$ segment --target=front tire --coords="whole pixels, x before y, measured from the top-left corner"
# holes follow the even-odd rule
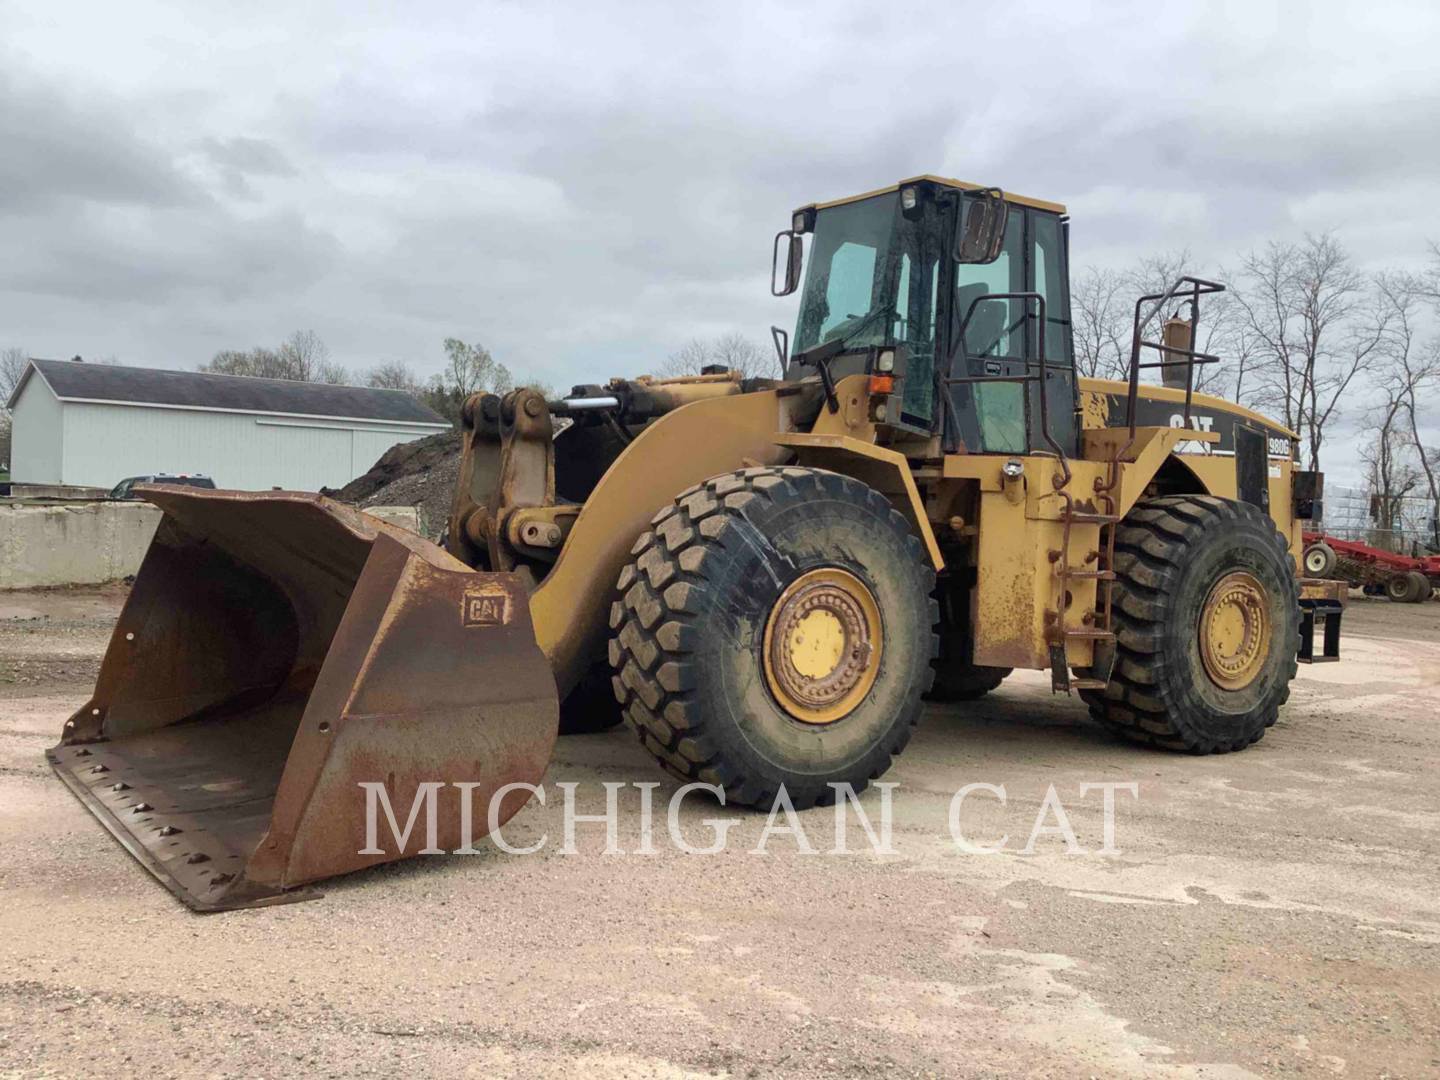
[[[729,802],[768,807],[782,784],[796,808],[834,801],[833,783],[849,783],[857,792],[884,773],[907,743],[931,682],[938,612],[931,594],[936,579],[915,532],[882,494],[848,477],[814,468],[752,468],[717,476],[679,496],[639,539],[617,585],[619,596],[612,606],[609,653],[615,693],[643,745],[676,777],[722,786]]]
[[[1117,658],[1108,688],[1083,692],[1095,719],[1139,742],[1196,754],[1240,750],[1259,740],[1276,719],[1296,672],[1300,640],[1298,580],[1286,543],[1266,513],[1248,504],[1203,495],[1151,498],[1136,505],[1119,527],[1116,544],[1113,620],[1117,636]]]

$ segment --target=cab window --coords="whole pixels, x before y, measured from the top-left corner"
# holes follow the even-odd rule
[[[847,241],[837,249],[832,260],[825,295],[826,312],[820,327],[820,341],[828,340],[831,332],[842,324],[858,319],[870,310],[872,302],[872,283],[875,278],[876,249],[862,244]]]
[[[971,362],[971,375],[997,374],[989,368],[1001,359],[1021,359],[1026,320],[1023,301],[1013,300],[976,301],[986,295],[1024,291],[1024,215],[1013,208],[1008,218],[1002,253],[990,264],[958,264],[955,269],[955,318],[960,321],[969,315],[964,334],[964,348]],[[979,425],[981,450],[992,453],[1021,453],[1026,448],[1026,415],[1024,390],[1017,382],[972,383],[971,391]]]
[[[1024,215],[1013,211],[1009,215],[1002,252],[991,264],[957,264],[955,276],[955,308],[957,320],[970,316],[965,332],[965,350],[972,357],[1020,357],[1022,352],[1020,335],[1024,324],[1023,303],[1013,300],[975,302],[978,298],[991,294],[1024,291],[1023,229]]]
[[[1069,306],[1065,268],[1062,251],[1061,223],[1056,215],[1031,211],[1032,259],[1035,279],[1034,290],[1044,297],[1046,303],[1045,360],[1068,363],[1071,356],[1071,326],[1068,318]],[[1038,351],[1038,344],[1030,353],[1034,356]]]

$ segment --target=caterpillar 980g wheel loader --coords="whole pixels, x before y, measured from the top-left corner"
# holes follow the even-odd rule
[[[444,550],[316,495],[148,489],[166,514],[120,618],[92,699],[72,717],[50,759],[63,778],[142,862],[193,907],[212,910],[295,898],[307,882],[422,851],[448,850],[505,822],[543,775],[561,719],[573,730],[626,720],[659,763],[676,777],[719,785],[733,802],[765,805],[782,786],[800,808],[882,775],[905,745],[926,697],[963,701],[991,690],[1015,667],[1046,670],[1056,691],[1078,691],[1097,720],[1137,741],[1196,753],[1238,750],[1261,738],[1286,699],[1297,661],[1338,655],[1339,601],[1332,591],[1296,577],[1302,524],[1319,505],[1320,476],[1296,470],[1296,436],[1247,409],[1194,391],[1201,300],[1224,286],[1188,277],[1137,302],[1128,382],[1077,378],[1071,343],[1067,217],[1060,205],[928,176],[852,198],[802,207],[775,240],[773,293],[801,292],[794,337],[775,332],[786,377],[764,380],[721,369],[679,379],[617,379],[550,402],[531,390],[471,397],[464,408],[462,465]],[[381,785],[400,812],[434,797],[437,834],[418,826],[388,850],[365,835],[365,785]],[[1327,627],[1321,656],[1311,647],[1318,620]]]

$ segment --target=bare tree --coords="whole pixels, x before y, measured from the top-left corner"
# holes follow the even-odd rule
[[[199,365],[198,370],[205,373],[268,378],[284,378],[278,357],[274,350],[260,347],[249,350],[222,350],[216,353],[208,363]]]
[[[1380,299],[1389,309],[1390,313],[1381,347],[1380,381],[1387,396],[1395,398],[1401,406],[1410,443],[1425,481],[1428,498],[1428,521],[1431,543],[1440,547],[1440,448],[1427,447],[1423,433],[1427,426],[1420,419],[1425,408],[1433,410],[1434,392],[1440,385],[1440,339],[1433,338],[1422,345],[1417,342],[1417,304],[1430,299],[1440,313],[1440,253],[1436,251],[1437,266],[1429,275],[1421,276],[1389,272],[1376,275],[1376,288]]]
[[[1440,243],[1429,241],[1428,248],[1431,258],[1430,266],[1415,280],[1420,295],[1436,307],[1438,313],[1440,313]]]
[[[447,338],[444,342],[446,365],[443,375],[438,377],[445,386],[464,396],[481,391],[503,393],[513,388],[514,380],[508,368],[494,359],[486,347],[478,343],[471,344],[456,338]]]
[[[669,357],[656,371],[656,375],[662,377],[676,377],[700,374],[704,367],[718,365],[733,371],[739,371],[746,378],[783,378],[783,371],[778,356],[773,349],[767,349],[741,334],[730,332],[710,339],[692,338]]]
[[[8,403],[28,365],[28,355],[25,349],[17,347],[8,347],[0,351],[0,467],[8,468],[11,452],[12,419]]]
[[[17,347],[8,347],[0,351],[0,409],[7,402],[17,386],[29,362],[27,350]]]
[[[1287,426],[1300,434],[1310,469],[1318,469],[1325,432],[1338,413],[1355,378],[1370,367],[1386,331],[1389,312],[1375,297],[1367,279],[1355,269],[1342,245],[1331,234],[1308,235],[1302,244],[1273,243],[1244,257],[1242,286],[1235,294],[1254,348],[1253,369],[1256,402],[1281,414]]]
[[[1073,285],[1071,291],[1073,336],[1077,368],[1082,377],[1123,379],[1128,377],[1133,301],[1126,275],[1113,270],[1093,267],[1087,269]]]
[[[277,351],[282,364],[292,373],[287,377],[297,381],[341,384],[347,381],[348,374],[342,366],[332,361],[329,348],[315,332],[307,329],[295,331],[282,343]]]
[[[1221,363],[1204,365],[1197,370],[1197,389],[1227,397],[1238,403],[1245,403],[1252,396],[1253,370],[1259,353],[1260,341],[1250,324],[1241,298],[1234,288],[1228,287],[1226,292],[1206,298],[1203,304],[1199,329],[1200,351],[1220,357]],[[1218,279],[1224,281],[1226,276],[1222,270]]]
[[[720,336],[713,341],[712,363],[723,366],[732,371],[739,371],[746,377],[783,378],[783,371],[778,355],[773,347],[767,348],[738,333],[732,332]]]
[[[1405,408],[1392,384],[1386,387],[1386,397],[1372,410],[1368,420],[1375,433],[1370,442],[1361,449],[1360,456],[1365,466],[1371,506],[1371,517],[1375,524],[1371,542],[1392,550],[1402,550],[1398,528],[1403,524],[1403,502],[1420,482],[1420,475],[1409,453],[1410,445],[1402,414]]]
[[[1440,373],[1435,356],[1418,349],[1416,319],[1425,294],[1424,281],[1412,275],[1387,270],[1374,276],[1370,320],[1380,335],[1369,372],[1379,397],[1366,416],[1366,427],[1373,435],[1359,453],[1365,465],[1373,527],[1372,543],[1397,551],[1404,551],[1405,503],[1425,478],[1434,501],[1434,472],[1420,439],[1420,427],[1415,418],[1417,394],[1430,388]]]
[[[313,330],[301,330],[293,333],[276,348],[256,347],[248,351],[226,350],[216,353],[209,363],[200,366],[199,370],[211,373],[278,379],[292,381],[344,384],[349,378],[346,368],[331,360],[329,349]]]
[[[666,378],[696,375],[709,363],[709,344],[700,338],[692,338],[669,356],[654,372],[657,377]]]
[[[446,356],[446,365],[442,372],[432,377],[422,396],[427,405],[453,423],[458,422],[465,399],[477,392],[505,393],[514,388],[515,382],[509,368],[494,359],[489,350],[479,343],[468,343],[457,338],[446,338],[443,345]]]
[[[401,390],[416,396],[420,395],[423,389],[421,382],[407,363],[403,361],[390,361],[379,364],[366,374],[366,385],[377,388]]]

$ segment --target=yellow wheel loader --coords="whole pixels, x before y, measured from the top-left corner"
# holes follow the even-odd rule
[[[774,332],[783,380],[717,369],[678,379],[617,379],[550,401],[532,390],[473,395],[463,410],[461,469],[443,548],[316,495],[146,488],[143,494],[166,512],[116,628],[92,699],[69,720],[49,758],[62,778],[137,858],[192,908],[216,910],[313,896],[306,883],[391,859],[460,847],[507,821],[543,776],[557,733],[627,722],[659,764],[679,779],[718,785],[732,802],[766,806],[782,787],[803,808],[881,776],[905,746],[926,697],[960,702],[992,690],[1016,667],[1047,671],[1055,691],[1079,692],[1098,721],[1136,741],[1200,754],[1245,748],[1273,724],[1300,661],[1337,658],[1341,601],[1333,585],[1298,578],[1302,523],[1319,512],[1322,477],[1296,469],[1296,436],[1260,415],[1194,390],[1201,301],[1224,286],[1190,277],[1137,301],[1128,381],[1077,379],[1071,339],[1067,218],[1063,206],[926,175],[859,196],[802,207],[774,241],[772,292],[801,294],[795,333]],[[366,834],[382,794],[396,840]]]

